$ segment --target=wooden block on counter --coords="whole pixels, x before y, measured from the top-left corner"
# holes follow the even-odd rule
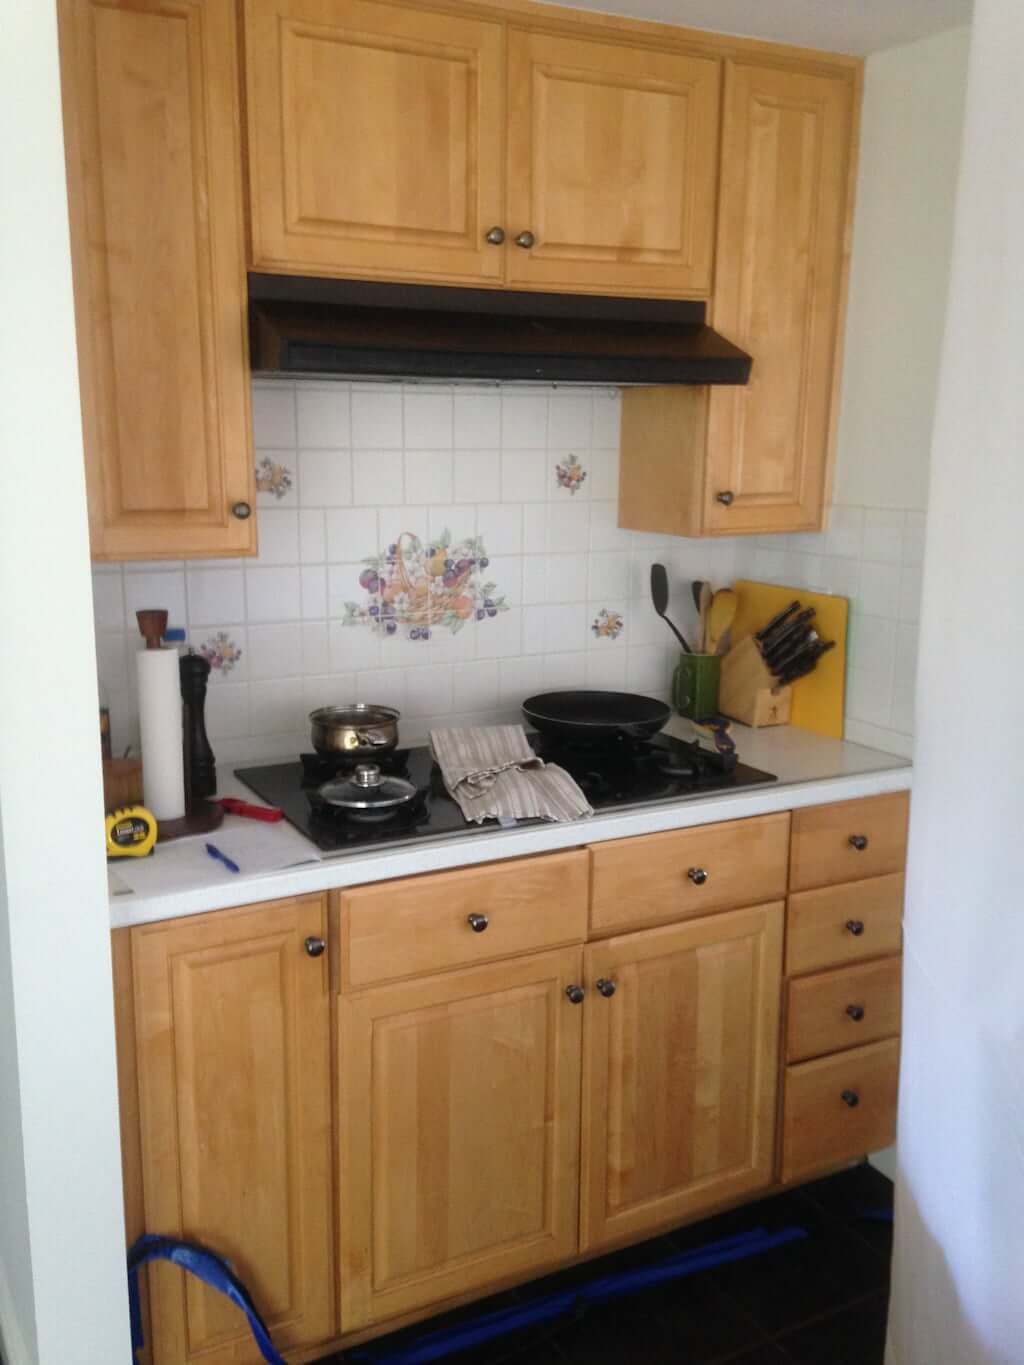
[[[765,663],[754,639],[749,636],[742,640],[722,659],[719,698],[719,710],[725,715],[754,728],[789,724],[792,704],[792,687],[778,687],[775,679]]]

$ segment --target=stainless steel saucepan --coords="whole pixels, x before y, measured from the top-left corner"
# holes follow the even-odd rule
[[[321,754],[343,754],[355,757],[366,756],[392,749],[397,745],[400,711],[389,707],[363,703],[351,703],[340,706],[319,708],[310,713],[312,745]]]

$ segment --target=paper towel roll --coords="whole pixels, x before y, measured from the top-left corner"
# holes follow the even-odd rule
[[[185,815],[185,798],[182,717],[178,652],[170,649],[146,649],[136,654],[137,666],[144,802],[158,821],[177,819]]]

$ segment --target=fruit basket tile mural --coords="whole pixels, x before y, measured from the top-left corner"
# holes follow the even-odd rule
[[[457,540],[446,530],[427,543],[412,533],[403,532],[384,554],[367,558],[358,582],[365,595],[363,602],[345,601],[344,625],[369,627],[384,635],[395,635],[402,628],[411,640],[429,640],[434,629],[444,629],[456,634],[470,621],[484,622],[509,609],[504,595],[487,576],[489,561],[483,540],[477,536]]]
[[[567,490],[572,497],[580,490],[587,477],[587,473],[576,454],[571,453],[563,460],[556,464],[555,469],[557,486]]]

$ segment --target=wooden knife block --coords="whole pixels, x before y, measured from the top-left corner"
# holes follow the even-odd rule
[[[754,728],[789,724],[792,706],[792,686],[779,687],[764,661],[757,643],[751,635],[742,640],[722,659],[719,696],[719,709],[722,714]]]

